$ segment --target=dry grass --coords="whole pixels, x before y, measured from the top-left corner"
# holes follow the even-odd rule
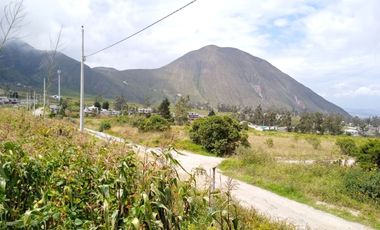
[[[335,138],[323,138],[316,135],[312,135],[312,138],[318,138],[321,142],[320,147],[316,149],[308,142],[307,138],[310,138],[311,135],[308,136],[306,135],[288,134],[272,135],[269,133],[265,133],[249,132],[249,136],[248,140],[250,143],[253,149],[260,152],[264,149],[273,157],[285,159],[313,160],[330,160],[339,159],[341,156],[335,144]],[[270,137],[273,141],[273,147],[268,147],[267,141]]]
[[[169,130],[162,132],[140,132],[138,129],[127,124],[117,124],[113,125],[109,131],[109,133],[113,134],[126,139],[133,142],[145,145],[151,147],[167,147],[174,144],[180,140],[189,139],[187,134],[183,127],[176,126],[172,126]]]

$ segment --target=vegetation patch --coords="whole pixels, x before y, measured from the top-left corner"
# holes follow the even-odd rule
[[[222,227],[230,229],[289,229],[288,224],[272,222],[253,211],[242,209],[231,201],[229,190],[220,192],[212,196],[212,203],[206,198],[209,191],[197,191],[194,187],[194,177],[190,175],[190,180],[181,180],[175,170],[177,163],[168,152],[149,161],[141,161],[123,144],[111,144],[97,140],[84,134],[78,133],[71,123],[48,119],[38,119],[19,112],[1,110],[0,122],[0,229],[7,229],[128,229],[221,229]]]
[[[239,144],[247,144],[247,137],[241,133],[242,129],[239,123],[235,120],[229,117],[225,116],[209,116],[211,117],[202,118],[197,120],[193,122],[190,132],[190,137],[193,142],[201,145],[207,150],[217,155],[218,156],[231,155]]]
[[[270,152],[261,149],[260,151],[249,148],[243,148],[241,147],[237,149],[237,155],[223,161],[219,167],[228,175],[259,186],[274,192],[280,195],[320,208],[317,202],[320,201],[333,205],[337,208],[330,208],[326,210],[347,219],[360,222],[376,228],[380,228],[380,204],[378,200],[379,182],[379,173],[372,172],[369,174],[358,167],[350,168],[342,167],[336,164],[318,162],[310,165],[278,163]],[[360,211],[358,215],[354,215],[346,211],[341,210],[351,209]]]

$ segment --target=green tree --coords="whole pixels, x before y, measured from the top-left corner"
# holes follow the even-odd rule
[[[208,113],[208,116],[215,116],[216,115],[213,109]]]
[[[121,96],[117,96],[115,99],[115,101],[114,106],[115,110],[119,111],[123,111],[124,108],[126,104],[126,98],[125,100],[124,96],[120,95]]]
[[[144,118],[138,121],[137,128],[138,126],[139,131],[145,132],[152,131],[164,131],[170,129],[170,125],[168,121],[166,119],[159,115],[153,115],[148,118]]]
[[[252,121],[253,123],[258,125],[263,124],[264,120],[264,117],[261,105],[258,105],[254,111],[253,119]]]
[[[268,111],[264,116],[264,124],[270,126],[274,126],[276,122],[276,113],[273,111]]]
[[[333,114],[329,115],[324,119],[323,125],[323,129],[333,135],[337,135],[342,134],[343,130],[343,117],[339,115]]]
[[[359,147],[358,156],[357,158],[361,167],[364,169],[371,170],[375,169],[380,170],[380,139],[370,139],[364,144]]]
[[[313,128],[313,119],[311,114],[309,113],[305,113],[301,114],[299,123],[296,127],[296,129],[302,133],[308,133],[312,132]]]
[[[281,123],[284,127],[285,126],[288,132],[292,131],[292,119],[291,114],[289,111],[287,112],[282,116]]]
[[[109,108],[109,102],[108,101],[104,101],[102,104],[102,109],[108,110]]]
[[[322,134],[324,133],[323,120],[324,122],[323,115],[323,114],[319,112],[315,112],[317,113],[314,113],[313,118],[313,127],[314,125],[313,129],[315,129],[312,131]]]
[[[161,116],[169,121],[173,120],[172,119],[172,117],[169,106],[170,106],[170,103],[168,99],[166,97],[161,103],[158,108],[158,114],[162,115]]]
[[[68,101],[67,99],[65,100],[61,98],[60,97],[59,104],[60,108],[58,112],[60,115],[65,116],[65,111],[68,107]]]
[[[95,101],[94,104],[94,106],[98,108],[98,111],[100,111],[101,107],[101,105],[99,101]]]
[[[190,100],[189,96],[185,96],[187,97],[180,97],[179,101],[176,103],[175,108],[175,119],[176,123],[182,125],[188,122],[188,111],[190,110],[190,106],[189,104]]]
[[[247,143],[247,136],[242,133],[241,134],[242,128],[238,121],[229,117],[225,116],[211,116],[195,120],[193,124],[190,131],[190,137],[192,141],[203,146],[207,150],[214,153],[218,156],[229,155],[233,153],[233,152],[240,143]]]

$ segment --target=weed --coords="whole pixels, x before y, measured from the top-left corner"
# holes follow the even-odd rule
[[[272,138],[268,138],[268,140],[267,138],[265,142],[268,147],[271,148],[274,146],[274,143]]]

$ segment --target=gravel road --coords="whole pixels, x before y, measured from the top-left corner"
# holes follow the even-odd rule
[[[266,216],[276,220],[282,220],[294,224],[299,229],[316,229],[320,230],[335,229],[343,230],[344,229],[358,230],[371,228],[357,223],[348,221],[328,213],[321,211],[309,206],[280,196],[271,192],[249,184],[242,182],[238,180],[234,180],[235,189],[232,192],[234,199],[240,202],[241,205],[248,208],[253,208]],[[180,151],[180,153],[173,152],[174,157],[178,160],[185,169],[189,172],[196,168],[200,167],[204,168],[207,172],[211,172],[211,170],[223,161],[223,158],[204,156],[185,151]],[[216,169],[216,188],[223,188],[229,179],[228,177],[223,175],[220,170]],[[106,134],[90,130],[86,130],[91,134],[100,138],[119,142],[123,142],[123,139],[114,137]],[[139,153],[148,152],[152,150],[157,151],[161,151],[158,149],[152,149],[137,145],[132,145],[135,152]]]

